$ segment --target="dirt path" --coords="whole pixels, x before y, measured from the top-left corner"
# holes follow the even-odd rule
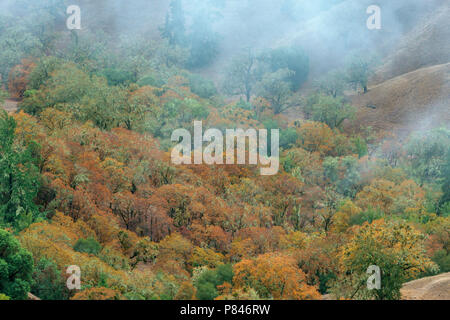
[[[401,290],[402,300],[450,300],[450,272],[431,277],[427,277],[409,282],[405,284]]]
[[[13,100],[7,99],[5,101],[2,106],[1,104],[0,106],[8,112],[15,112],[17,110],[18,106],[18,102]]]
[[[402,287],[401,292],[401,300],[450,300],[450,272],[435,276],[423,278],[405,283]],[[333,295],[327,294],[322,296],[322,300],[334,300]]]

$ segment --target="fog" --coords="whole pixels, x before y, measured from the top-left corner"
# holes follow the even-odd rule
[[[182,0],[188,30],[192,21],[202,15],[211,15],[213,22],[213,28],[220,38],[220,49],[219,62],[245,47],[260,49],[296,42],[305,47],[312,57],[318,55],[318,63],[328,64],[330,60],[343,57],[351,50],[374,50],[386,52],[399,36],[411,29],[427,12],[438,4],[443,4],[445,0],[377,0],[319,0],[315,1],[305,0]],[[81,8],[84,26],[93,30],[100,28],[114,35],[144,33],[151,39],[159,36],[158,28],[162,25],[169,7],[169,0],[135,0],[131,1],[119,0],[72,0],[65,3],[70,4],[78,4]],[[374,4],[381,7],[382,30],[367,30],[366,21],[369,16],[366,12],[367,7]],[[31,2],[20,0],[0,0],[0,9],[5,13],[7,8],[15,13],[35,9],[25,7]],[[45,7],[63,3],[65,1],[35,0],[32,6],[37,8],[40,3]]]
[[[203,73],[214,78],[220,76],[230,59],[245,48],[251,48],[256,51],[282,46],[297,45],[303,47],[310,59],[310,78],[316,77],[342,65],[351,54],[362,52],[376,55],[380,60],[394,50],[398,41],[434,9],[449,2],[445,0],[318,0],[314,1],[306,0],[181,0],[186,22],[186,31],[189,32],[195,20],[205,19],[218,37],[218,54],[210,65],[195,71]],[[107,33],[115,40],[124,35],[131,37],[138,34],[143,35],[144,39],[153,40],[160,38],[160,27],[164,25],[166,15],[169,10],[170,0],[70,0],[0,0],[0,10],[4,13],[11,13],[17,16],[35,11],[39,8],[44,12],[52,7],[59,7],[64,9],[64,5],[77,4],[81,7],[82,27],[94,33],[101,30]],[[381,30],[369,30],[365,24],[370,15],[366,13],[367,8],[374,4],[381,8]]]

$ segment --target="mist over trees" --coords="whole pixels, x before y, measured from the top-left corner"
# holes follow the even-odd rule
[[[0,113],[0,299],[24,299],[29,292],[43,299],[103,300],[321,299],[327,293],[338,299],[400,299],[403,282],[450,270],[449,226],[450,220],[449,176],[450,132],[447,125],[397,136],[396,131],[358,125],[360,111],[374,111],[354,103],[356,98],[369,97],[374,90],[373,76],[390,45],[377,43],[387,33],[369,34],[364,22],[368,0],[268,1],[179,0],[163,1],[137,0],[132,7],[127,1],[80,1],[82,30],[68,30],[65,25],[68,1],[42,0],[20,0],[0,3],[0,103],[15,101],[18,110]],[[280,170],[275,176],[260,176],[260,165],[175,165],[170,158],[174,143],[171,138],[173,131],[182,128],[193,134],[193,121],[202,121],[203,130],[215,129],[223,134],[230,128],[279,130]],[[405,21],[394,18],[409,1],[386,2],[386,26],[391,28],[390,41],[400,36],[414,14],[408,11]],[[376,264],[382,269],[382,291],[366,290],[368,266]],[[68,265],[82,269],[81,290],[70,290],[66,285]],[[418,11],[428,6],[413,0]]]

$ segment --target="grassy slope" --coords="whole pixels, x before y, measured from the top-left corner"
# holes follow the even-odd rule
[[[364,95],[359,94],[351,97],[352,104],[358,108],[355,124],[347,126],[347,130],[370,126],[377,130],[394,131],[402,132],[406,133],[414,130],[428,128],[433,126],[444,125],[450,123],[449,100],[450,102],[450,63],[439,65],[420,69],[394,78],[370,88],[370,91]],[[376,109],[367,108],[368,105],[374,105]]]

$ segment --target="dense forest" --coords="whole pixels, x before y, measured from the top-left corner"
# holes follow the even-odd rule
[[[192,10],[184,1],[171,0],[162,14],[163,20],[152,33],[148,30],[120,32],[108,28],[109,17],[100,0],[84,11],[93,19],[82,21],[82,30],[68,30],[66,25],[68,1],[18,0],[0,13],[0,104],[7,99],[18,102],[17,112],[0,111],[0,300],[26,299],[30,293],[42,300],[157,299],[239,300],[244,299],[320,299],[327,293],[338,299],[401,299],[400,288],[406,281],[450,271],[450,128],[445,125],[410,131],[402,136],[395,131],[356,125],[357,108],[348,96],[367,94],[379,59],[365,51],[351,52],[339,66],[324,73],[303,46],[295,42],[264,47],[245,46],[227,59],[220,58],[222,36],[213,27],[225,10],[225,1],[212,0],[200,10]],[[202,120],[204,128],[280,129],[280,171],[274,176],[260,176],[259,165],[175,165],[171,162],[172,132],[181,127],[193,132],[193,120]],[[367,269],[374,264],[381,269],[381,290],[366,289]],[[79,266],[82,287],[72,290],[68,285],[68,266]],[[323,1],[301,15],[313,17],[327,7],[344,1]],[[293,1],[282,1],[281,14],[295,14]]]

